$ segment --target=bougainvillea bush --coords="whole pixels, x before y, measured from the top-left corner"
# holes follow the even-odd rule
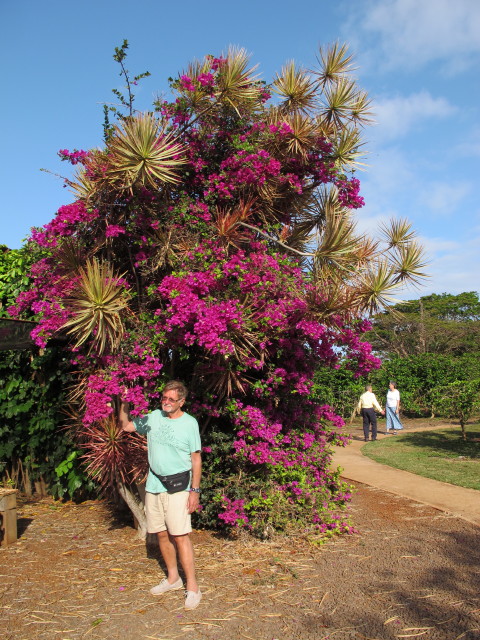
[[[387,303],[392,290],[410,278],[421,278],[422,253],[406,220],[384,228],[383,244],[355,232],[354,213],[363,204],[354,170],[360,158],[360,129],[368,120],[369,102],[350,76],[351,58],[340,45],[319,52],[319,68],[309,72],[289,62],[269,85],[258,79],[244,50],[230,49],[227,54],[194,62],[171,82],[172,100],[156,100],[150,113],[137,113],[133,107],[132,84],[124,65],[127,42],[114,54],[128,85],[112,125],[106,116],[104,147],[87,151],[60,151],[62,158],[78,166],[76,177],[68,181],[76,200],[60,208],[52,222],[34,231],[31,240],[44,249],[44,257],[32,267],[33,287],[19,298],[13,313],[31,309],[38,315],[35,341],[42,346],[59,331],[70,335],[71,360],[77,368],[77,383],[71,397],[77,437],[84,448],[89,471],[105,487],[117,487],[141,521],[132,486],[145,472],[145,443],[140,436],[119,434],[114,418],[120,399],[130,402],[132,416],[141,415],[157,406],[161,385],[169,378],[181,378],[191,390],[188,410],[200,420],[204,449],[203,505],[197,524],[248,530],[263,536],[285,530],[329,532],[349,529],[338,511],[350,497],[337,472],[329,467],[333,446],[346,444],[342,421],[330,407],[317,405],[310,395],[315,368],[337,367],[340,359],[359,376],[380,365],[361,335],[370,328],[366,315]]]

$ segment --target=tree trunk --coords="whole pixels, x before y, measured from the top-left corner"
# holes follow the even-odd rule
[[[419,347],[420,353],[426,353],[427,350],[426,345],[426,332],[425,328],[424,307],[421,298],[419,302],[420,310],[420,314],[419,337]]]
[[[460,420],[460,424],[462,432],[462,437],[465,442],[467,439],[467,437],[465,427],[465,422],[464,420]]]
[[[146,518],[143,504],[139,498],[125,485],[121,482],[117,480],[117,488],[120,495],[124,500],[132,513],[136,524],[138,537],[142,540],[146,540],[147,533]]]

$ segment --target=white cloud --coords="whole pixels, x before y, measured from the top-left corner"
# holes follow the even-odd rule
[[[465,240],[461,242],[451,243],[447,240],[440,238],[426,239],[422,237],[421,241],[425,246],[430,260],[426,270],[430,277],[424,283],[420,290],[409,287],[403,295],[406,300],[433,293],[448,293],[457,294],[467,291],[475,291],[480,292],[480,237],[476,237],[471,240]]]
[[[446,118],[455,113],[456,109],[444,98],[435,98],[427,91],[422,91],[408,96],[401,96],[376,100],[373,106],[377,126],[371,130],[375,139],[383,141],[395,139],[408,133],[411,129],[416,127],[423,121],[429,121],[433,118]]]
[[[480,127],[475,127],[464,139],[457,147],[456,152],[461,155],[467,157],[476,157],[480,156]]]
[[[350,30],[354,25],[363,32],[379,38],[383,56],[376,56],[377,65],[380,59],[388,68],[406,67],[413,68],[435,61],[442,61],[446,69],[453,71],[467,68],[475,63],[480,53],[480,3],[476,0],[389,0],[371,0],[366,6],[361,2],[352,18]]]
[[[398,195],[405,193],[405,184],[412,190],[417,188],[418,174],[408,154],[396,148],[391,147],[379,150],[367,157],[368,171],[359,175],[362,187],[362,194],[365,198],[368,209],[374,208],[377,213],[387,208],[398,205]]]
[[[462,202],[473,189],[473,185],[467,182],[454,183],[432,182],[425,185],[419,196],[419,201],[433,213],[441,215],[448,215],[461,210]]]
[[[395,217],[394,215],[390,216],[388,213],[376,215],[372,215],[367,211],[363,211],[357,216],[356,221],[357,224],[356,229],[359,234],[365,234],[376,239],[379,237],[379,231],[383,224],[387,223],[390,217]]]
[[[434,256],[436,254],[442,254],[446,252],[450,252],[451,253],[457,250],[462,246],[459,242],[446,239],[442,238],[433,238],[420,237],[419,242],[424,246],[425,250],[430,256]]]

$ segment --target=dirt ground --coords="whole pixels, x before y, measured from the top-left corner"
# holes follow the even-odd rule
[[[148,591],[163,575],[158,551],[135,538],[135,530],[127,523],[114,518],[106,503],[88,502],[78,505],[46,499],[22,503],[19,509],[20,538],[16,544],[0,548],[0,637],[6,640],[40,639],[169,640],[186,637],[192,640],[214,639],[243,640],[390,640],[397,638],[421,638],[425,640],[480,640],[480,530],[475,526],[422,505],[358,484],[349,510],[359,533],[338,538],[317,549],[299,538],[266,543],[223,539],[202,530],[194,533],[199,579],[204,598],[198,610],[185,613],[181,590],[154,599]]]

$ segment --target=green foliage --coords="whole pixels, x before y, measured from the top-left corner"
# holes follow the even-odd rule
[[[410,416],[440,415],[457,419],[461,421],[466,409],[466,400],[452,400],[461,396],[466,398],[470,393],[459,390],[471,388],[480,377],[480,300],[477,292],[465,292],[457,295],[447,294],[434,294],[396,305],[392,310],[377,315],[373,320],[373,330],[365,334],[366,338],[383,358],[383,367],[372,375],[372,382],[377,389],[387,389],[389,380],[395,380],[400,391],[402,411]],[[476,410],[472,405],[469,415]]]
[[[60,412],[64,395],[63,388],[67,380],[65,360],[61,359],[56,351],[47,350],[42,356],[36,356],[31,353],[7,351],[0,353],[0,458],[3,462],[3,470],[12,468],[17,460],[21,460],[28,469],[33,480],[43,477],[47,483],[54,477],[54,466],[66,456],[70,445],[67,435],[58,433],[58,426],[62,418]]]
[[[322,525],[312,525],[312,509],[328,505],[330,511],[341,512],[349,499],[350,486],[340,481],[339,470],[330,472],[329,479],[340,488],[334,502],[328,484],[323,487],[317,487],[314,494],[309,491],[308,477],[309,469],[298,465],[287,467],[270,465],[260,468],[254,468],[240,458],[232,456],[231,436],[221,431],[214,431],[205,436],[208,443],[203,452],[204,466],[206,470],[202,478],[201,510],[193,514],[194,527],[203,528],[213,528],[228,531],[232,530],[231,523],[222,523],[218,516],[223,497],[237,501],[244,502],[242,510],[248,519],[248,530],[257,537],[267,539],[277,532],[300,534],[319,534],[323,540],[331,535],[349,530],[344,513],[340,516],[322,512]],[[280,492],[279,487],[288,485],[292,485],[290,490]],[[295,491],[302,494],[302,498],[291,499]],[[242,522],[240,517],[234,527],[242,528]],[[318,459],[323,455],[319,450]]]
[[[83,497],[89,493],[95,490],[95,485],[84,472],[79,460],[82,451],[74,450],[55,468],[55,472],[57,480],[50,488],[53,495],[62,498],[68,493],[70,499]]]
[[[42,478],[56,496],[63,496],[67,491],[72,498],[80,490],[92,490],[92,484],[82,473],[72,451],[73,444],[67,433],[58,429],[66,418],[62,411],[65,400],[65,391],[71,380],[68,360],[60,347],[53,347],[39,353],[37,349],[18,351],[0,351],[0,476],[7,474],[11,477],[19,462],[27,469],[31,482]],[[8,317],[7,308],[14,304],[16,297],[29,286],[30,280],[28,273],[31,264],[39,258],[38,252],[33,245],[28,244],[18,250],[10,250],[5,247],[0,247],[0,317]],[[56,474],[55,467],[63,460],[73,463],[66,476]]]
[[[478,442],[480,435],[480,423],[467,426],[467,440],[458,438],[458,429],[453,429],[439,430],[439,429],[408,433],[366,444],[361,450],[365,455],[382,464],[408,471],[417,475],[469,488],[480,490],[480,480],[478,469],[480,452]]]
[[[7,308],[15,303],[16,298],[20,293],[28,288],[30,281],[28,274],[28,270],[35,259],[35,253],[30,251],[25,247],[19,250],[12,250],[4,245],[0,245],[0,317],[8,317]]]
[[[128,42],[125,38],[120,47],[115,47],[115,51],[113,58],[120,66],[120,71],[119,75],[125,79],[125,88],[127,92],[127,96],[116,88],[111,90],[119,102],[119,107],[104,105],[104,138],[107,142],[113,131],[113,127],[109,121],[109,112],[122,121],[127,117],[133,115],[133,105],[135,97],[132,91],[132,85],[137,85],[139,80],[152,75],[147,71],[139,74],[130,79],[129,73],[124,64],[127,56]],[[120,106],[126,109],[126,116],[121,110]]]
[[[477,292],[465,292],[458,295],[446,294],[439,295],[434,294],[397,305],[391,309],[375,316],[372,330],[366,334],[366,338],[382,356],[388,358],[395,355],[404,357],[424,353],[446,354],[456,356],[475,351],[480,352],[480,302]]]
[[[436,401],[435,389],[440,388],[457,381],[469,381],[480,377],[480,359],[474,354],[467,354],[457,357],[432,353],[425,353],[402,358],[397,356],[384,360],[381,369],[371,374],[372,385],[380,398],[380,390],[387,390],[389,381],[394,379],[401,394],[401,408],[404,413],[412,417],[427,416],[436,414],[445,415]]]
[[[314,383],[312,390],[312,394],[315,400],[321,404],[326,404],[334,408],[336,412],[344,418],[349,418],[352,414],[353,410],[357,403],[359,397],[364,390],[365,382],[362,378],[355,378],[354,373],[343,364],[339,369],[332,369],[320,368],[315,372]]]
[[[442,387],[437,387],[431,391],[431,401],[433,405],[437,407],[439,412],[443,415],[450,418],[457,419],[460,423],[463,439],[466,440],[466,435],[465,426],[470,417],[480,409],[480,378],[472,380],[458,380]]]

